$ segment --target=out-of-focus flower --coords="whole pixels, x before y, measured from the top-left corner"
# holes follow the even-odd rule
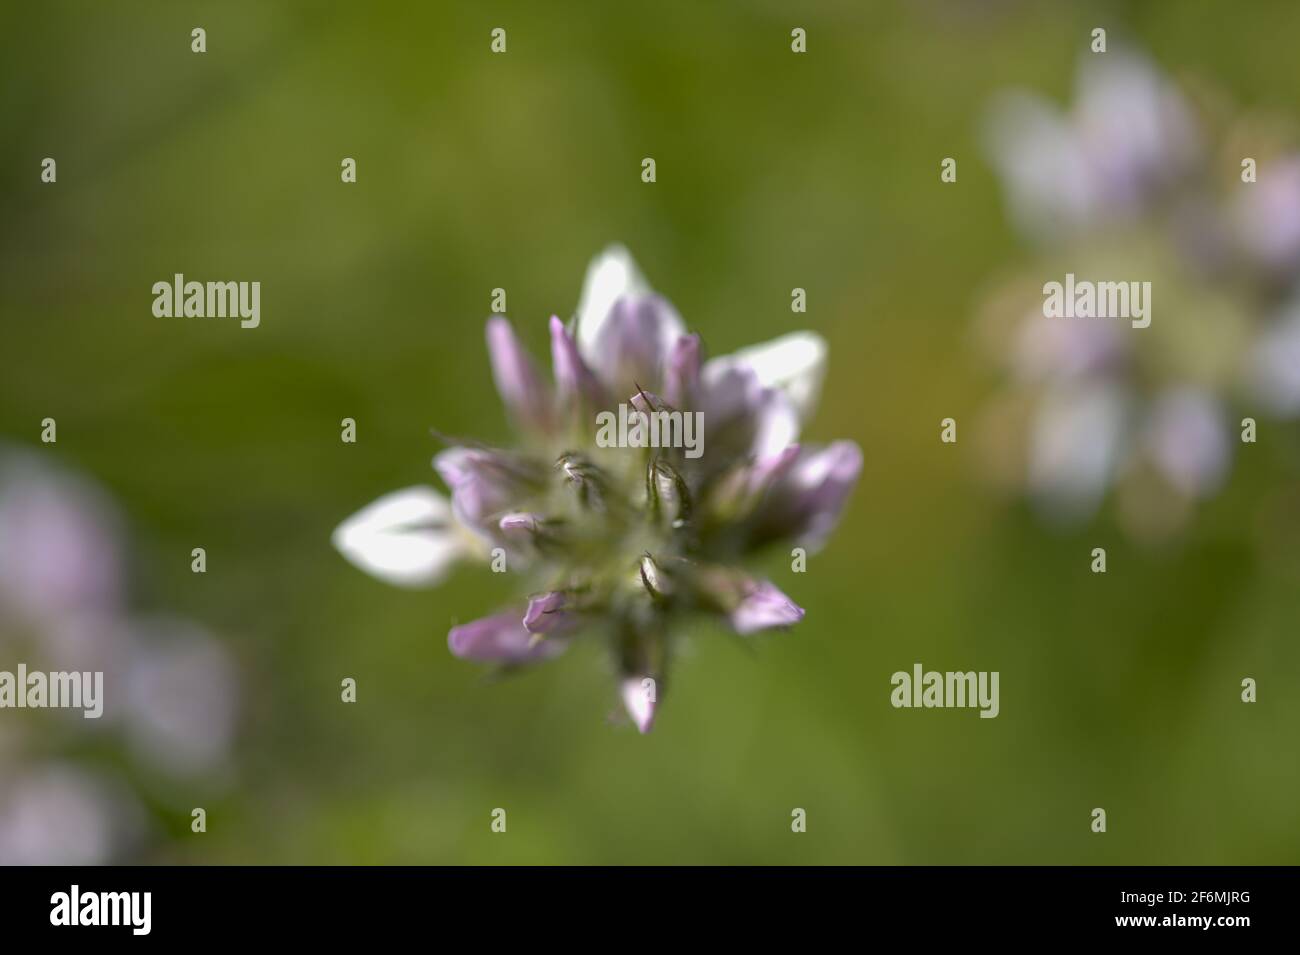
[[[71,614],[109,615],[118,611],[121,600],[121,553],[119,521],[103,494],[86,481],[39,464],[31,455],[7,453],[0,460],[0,604],[42,625]]]
[[[1300,263],[1300,156],[1288,155],[1266,164],[1261,179],[1250,188],[1242,190],[1235,204],[1235,235],[1247,255],[1267,268],[1289,276]]]
[[[1079,61],[1074,108],[1064,112],[1037,94],[1015,91],[996,98],[988,119],[987,149],[1003,181],[1012,220],[1030,236],[1049,241],[1062,241],[1114,218],[1129,219],[1141,215],[1201,160],[1200,139],[1189,105],[1179,91],[1145,57],[1115,49],[1104,56],[1088,56]]]
[[[151,767],[173,777],[190,776],[219,769],[229,754],[238,710],[238,684],[234,665],[220,643],[188,621],[159,620],[134,623],[133,628],[136,643],[125,678],[124,725],[133,752]]]
[[[489,319],[487,341],[494,381],[523,441],[517,451],[462,444],[440,452],[433,463],[451,492],[450,503],[431,487],[405,492],[395,509],[387,497],[340,525],[334,544],[354,565],[398,584],[439,582],[452,557],[485,556],[500,547],[510,569],[525,571],[538,586],[525,605],[451,629],[448,642],[454,655],[509,666],[550,658],[583,634],[601,633],[613,652],[624,705],[641,733],[649,731],[657,713],[670,644],[691,614],[704,613],[742,634],[795,625],[805,612],[770,582],[752,578],[736,566],[765,545],[781,541],[821,547],[835,526],[860,473],[863,455],[851,441],[811,448],[796,443],[820,390],[827,349],[820,336],[804,331],[709,361],[670,303],[653,294],[625,248],[612,247],[591,263],[573,322],[550,319],[553,385],[543,379],[504,318]],[[698,453],[666,441],[655,447],[611,445],[598,439],[600,412],[616,413],[620,406],[642,415],[697,415],[702,424]]]
[[[1029,496],[1054,521],[1078,521],[1093,515],[1111,490],[1159,516],[1137,519],[1138,506],[1121,507],[1120,519],[1137,536],[1174,531],[1193,513],[1191,505],[1216,493],[1229,473],[1238,418],[1262,413],[1289,417],[1300,412],[1300,322],[1279,306],[1300,260],[1300,156],[1273,149],[1260,162],[1257,182],[1243,182],[1239,157],[1215,142],[1229,138],[1198,111],[1196,100],[1135,51],[1115,50],[1081,59],[1073,106],[1061,110],[1036,94],[1010,91],[993,101],[986,127],[987,151],[1002,180],[1011,219],[1041,251],[1029,269],[994,290],[982,307],[985,344],[1006,373],[1002,393],[990,406],[983,421],[990,474]],[[1140,329],[1112,318],[1045,318],[1041,288],[1068,273],[1093,281],[1150,281],[1151,325]]]
[[[113,862],[130,855],[146,828],[142,797],[155,773],[178,779],[216,772],[225,764],[232,739],[238,702],[238,680],[234,665],[223,646],[192,623],[180,620],[141,620],[130,615],[125,589],[121,520],[109,496],[85,478],[68,474],[32,454],[7,451],[0,457],[0,647],[31,668],[104,673],[102,718],[87,721],[77,711],[31,712],[0,743],[0,863],[60,864]],[[69,758],[33,761],[31,753],[47,751],[77,740],[103,750],[125,750],[130,771],[113,781]],[[59,732],[45,733],[51,719],[63,722]],[[133,791],[138,766],[150,770]]]
[[[130,846],[140,829],[140,808],[125,789],[68,763],[38,766],[0,780],[0,865],[92,865],[108,863]]]
[[[1291,418],[1300,415],[1300,300],[1288,306],[1277,319],[1264,330],[1253,344],[1248,357],[1251,385],[1254,396],[1270,413],[1280,417]]]

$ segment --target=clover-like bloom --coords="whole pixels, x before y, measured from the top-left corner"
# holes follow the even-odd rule
[[[516,450],[464,444],[441,450],[432,462],[451,495],[421,485],[387,495],[343,523],[334,534],[334,544],[351,562],[380,578],[405,587],[437,584],[461,557],[487,557],[527,576],[534,591],[511,608],[450,630],[448,644],[457,657],[509,667],[549,659],[577,639],[603,639],[611,650],[623,703],[640,732],[648,732],[656,717],[672,643],[691,614],[712,615],[739,635],[792,626],[805,612],[770,581],[754,578],[742,568],[747,557],[778,541],[814,550],[829,536],[861,471],[862,452],[850,441],[815,448],[797,444],[799,432],[817,399],[827,351],[822,338],[804,331],[705,362],[699,337],[688,333],[671,305],[651,292],[625,249],[613,246],[591,263],[574,320],[549,319],[553,380],[546,380],[503,316],[488,319],[486,335],[493,379],[522,440]],[[600,422],[618,413],[632,421],[639,439],[602,440]],[[674,423],[657,442],[644,432],[653,417]],[[692,444],[684,416],[698,423]]]

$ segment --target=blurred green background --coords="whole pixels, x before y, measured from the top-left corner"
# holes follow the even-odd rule
[[[1064,99],[1092,26],[1132,39],[1172,73],[1207,77],[1241,103],[1300,117],[1295,3],[1125,5],[925,2],[791,3],[7,3],[0,15],[0,207],[0,435],[102,481],[131,521],[133,602],[189,615],[228,639],[244,680],[234,786],[192,799],[209,810],[208,833],[192,835],[183,811],[139,861],[396,863],[1292,863],[1300,859],[1299,530],[1295,434],[1278,434],[1238,460],[1229,485],[1179,540],[1152,550],[1129,545],[1106,515],[1072,533],[1055,532],[975,480],[971,442],[939,443],[940,418],[974,421],[991,375],[972,344],[971,309],[991,277],[1024,256],[979,148],[979,115],[994,90],[1018,84]],[[507,289],[510,317],[541,356],[550,314],[572,314],[587,261],[609,241],[622,241],[714,355],[806,325],[831,342],[829,375],[810,439],[855,438],[868,463],[840,530],[803,576],[768,568],[809,615],[797,629],[744,646],[707,625],[695,632],[651,736],[609,721],[619,707],[603,650],[590,645],[520,677],[493,683],[446,651],[447,627],[491,611],[514,583],[466,566],[438,591],[400,592],[353,569],[328,544],[333,526],[381,493],[433,478],[429,427],[504,442],[510,435],[489,376],[482,329],[493,287]],[[928,668],[1001,671],[1001,715],[890,708],[890,674],[920,661]],[[173,275],[262,282],[262,327],[151,316],[151,284]],[[1091,547],[1108,548],[1110,573],[1089,573]],[[58,419],[58,445],[38,444],[44,416]],[[959,159],[958,184],[939,183],[943,156]],[[58,184],[38,181],[42,157],[58,158]],[[808,289],[808,314],[790,314],[793,286]],[[1242,677],[1259,681],[1259,703],[1239,702]],[[357,158],[359,182],[339,183],[342,157]],[[342,417],[358,420],[358,444],[339,442]],[[492,808],[508,809],[508,834],[489,832]],[[792,27],[808,30],[808,54],[790,53]],[[189,572],[194,546],[208,549],[207,575]],[[490,54],[489,32],[507,29],[508,54]],[[807,834],[790,833],[791,808],[808,810]],[[358,703],[340,703],[339,681],[358,680]],[[192,27],[207,29],[207,54],[190,53]],[[643,156],[657,159],[657,183],[639,181]],[[1088,828],[1095,806],[1109,813],[1105,836]]]

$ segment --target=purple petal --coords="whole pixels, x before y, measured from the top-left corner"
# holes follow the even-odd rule
[[[501,453],[476,448],[452,447],[436,455],[432,463],[452,492],[452,511],[457,520],[491,540],[496,540],[501,514],[516,510],[515,504],[527,491],[516,467]]]
[[[709,432],[709,452],[711,460],[722,461],[738,458],[767,460],[778,455],[799,438],[799,415],[794,403],[783,390],[762,385],[756,372],[742,363],[722,364],[711,362],[704,369],[698,403]]]
[[[697,335],[691,334],[679,337],[674,344],[669,355],[663,383],[664,397],[670,405],[679,408],[686,408],[692,405],[699,388],[701,365],[700,341]]]
[[[708,509],[720,520],[728,522],[740,520],[752,513],[762,501],[769,488],[787,474],[798,458],[800,446],[793,443],[774,455],[762,459],[741,462],[728,471],[715,483],[708,496]]]
[[[748,492],[752,494],[760,493],[787,473],[797,460],[802,446],[791,443],[776,453],[757,460],[747,470]]]
[[[744,594],[739,603],[730,613],[731,624],[738,633],[743,635],[777,627],[787,627],[799,622],[806,613],[770,582],[755,582]]]
[[[612,308],[606,322],[601,326],[592,350],[586,357],[609,389],[615,394],[631,392],[638,387],[660,388],[665,364],[674,344],[685,333],[680,319],[666,301],[656,296],[637,296],[620,298]]]
[[[500,517],[499,526],[503,531],[512,532],[518,532],[530,535],[538,530],[540,519],[539,515],[529,512],[512,512]]]
[[[452,654],[460,658],[481,662],[512,663],[527,663],[548,659],[563,651],[564,643],[553,639],[535,640],[535,636],[525,629],[517,612],[504,612],[451,628],[448,637],[448,643]]]
[[[755,372],[742,366],[709,363],[703,378],[699,403],[715,432],[721,428],[725,422],[746,414],[754,401],[760,387]]]
[[[568,601],[568,595],[561,591],[553,591],[531,596],[522,623],[523,627],[531,634],[569,633],[573,630],[577,622],[575,614],[564,609]]]
[[[801,546],[817,549],[825,542],[837,523],[841,512],[861,473],[863,458],[861,450],[853,441],[839,441],[821,449],[802,452],[794,464],[772,487],[762,509],[764,529],[772,536],[791,537]]]
[[[603,388],[582,357],[575,342],[562,321],[556,316],[551,316],[550,323],[552,361],[557,390],[562,401],[570,401],[579,397],[593,407],[604,407],[607,398]]]
[[[549,388],[539,375],[531,359],[517,338],[508,320],[500,316],[494,316],[487,321],[486,337],[494,380],[498,391],[509,412],[520,424],[548,431],[552,422],[552,399]]]
[[[649,414],[665,410],[669,407],[661,396],[646,390],[641,390],[630,396],[628,402],[632,409],[643,414]]]

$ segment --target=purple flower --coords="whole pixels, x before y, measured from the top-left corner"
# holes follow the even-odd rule
[[[35,457],[12,455],[0,460],[0,611],[9,603],[20,613],[48,625],[66,617],[80,614],[102,615],[115,613],[122,603],[120,524],[116,511],[102,493],[89,482],[42,465]]]
[[[642,386],[657,390],[661,388],[669,356],[685,333],[681,320],[666,301],[656,296],[648,295],[636,297],[623,297],[617,300],[594,338],[594,355],[601,357],[594,370],[609,390],[616,394],[626,394]]]
[[[769,490],[766,501],[761,505],[758,520],[766,535],[789,539],[805,548],[818,549],[823,545],[838,522],[841,512],[861,473],[863,459],[861,449],[853,442],[841,441],[824,448],[801,449],[794,461],[781,466],[780,476]]]
[[[354,564],[398,583],[438,582],[453,559],[505,551],[505,570],[527,574],[535,586],[524,611],[510,610],[453,628],[448,643],[457,657],[504,666],[535,662],[560,653],[571,638],[605,639],[612,655],[624,705],[640,733],[649,731],[658,713],[666,659],[689,617],[701,613],[740,633],[793,626],[805,613],[772,583],[754,580],[738,566],[769,543],[821,546],[836,524],[861,471],[862,453],[851,441],[816,447],[797,443],[820,390],[827,349],[820,336],[804,331],[705,362],[698,336],[689,333],[671,305],[650,290],[626,251],[616,246],[591,264],[574,321],[549,320],[554,387],[545,385],[504,319],[490,319],[488,337],[494,378],[512,417],[524,434],[526,451],[453,446],[434,457],[435,467],[452,492],[449,502],[425,488],[401,493],[394,504],[385,499],[343,524],[335,542]],[[621,436],[611,436],[618,413],[625,423]]]
[[[530,633],[535,635],[571,632],[577,625],[576,615],[567,608],[570,599],[566,593],[558,591],[551,591],[531,597],[521,625]]]
[[[476,448],[452,447],[434,457],[434,467],[452,490],[451,513],[460,524],[476,532],[489,542],[498,542],[501,518],[512,510],[512,503],[521,499],[541,472],[530,470],[530,463],[502,452]]]
[[[555,656],[565,648],[561,641],[546,639],[540,640],[523,625],[520,614],[516,612],[504,612],[451,628],[448,637],[449,648],[454,655],[461,658],[481,662],[512,664],[532,662]]]
[[[805,612],[770,582],[763,581],[751,583],[730,615],[731,624],[737,633],[744,635],[771,628],[789,627],[801,621]]]

